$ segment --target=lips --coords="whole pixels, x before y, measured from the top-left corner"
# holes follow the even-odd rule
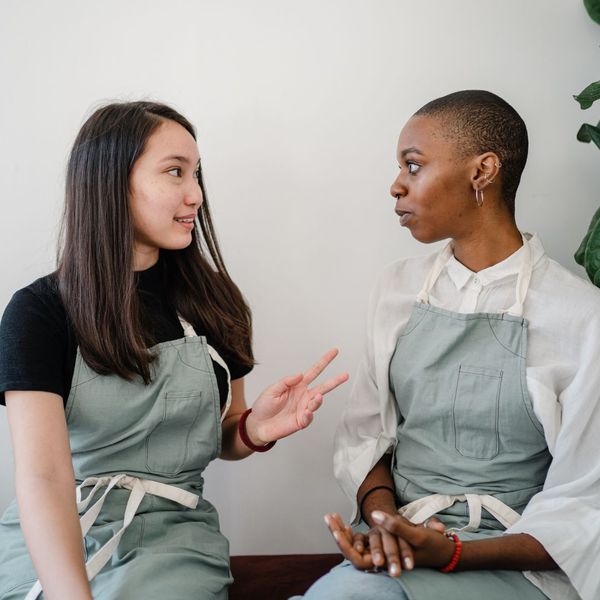
[[[173,219],[177,222],[184,223],[193,223],[196,217],[196,216],[197,215],[194,213],[190,214],[176,217]]]
[[[414,214],[410,212],[398,209],[395,209],[396,214],[400,217],[400,223],[402,226],[406,225],[412,216]]]

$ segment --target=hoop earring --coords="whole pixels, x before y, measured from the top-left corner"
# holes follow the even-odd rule
[[[476,202],[479,208],[483,206],[484,198],[483,190],[481,189],[476,189],[475,192]]]

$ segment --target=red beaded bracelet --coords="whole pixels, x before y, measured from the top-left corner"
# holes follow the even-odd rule
[[[446,533],[445,535],[453,540],[455,545],[454,551],[451,559],[448,564],[439,570],[443,573],[449,573],[455,570],[459,560],[461,554],[462,548],[462,542],[456,534],[452,533]]]
[[[247,433],[246,428],[246,421],[248,417],[252,410],[251,407],[244,412],[240,418],[238,425],[238,429],[240,438],[245,445],[250,449],[256,452],[265,452],[271,449],[275,445],[276,441],[272,441],[262,446],[258,446],[254,444],[250,439]]]

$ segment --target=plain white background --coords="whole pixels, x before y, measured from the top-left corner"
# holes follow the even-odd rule
[[[382,266],[396,258],[433,250],[418,244],[398,225],[388,190],[396,171],[395,140],[405,120],[426,101],[458,89],[481,88],[497,92],[518,109],[530,132],[530,156],[516,204],[520,228],[539,232],[549,254],[571,270],[582,273],[572,258],[600,198],[599,151],[574,139],[581,121],[598,122],[598,106],[583,113],[571,96],[598,78],[600,28],[589,19],[580,0],[432,0],[424,3],[405,0],[256,0],[172,0],[168,2],[108,0],[101,2],[25,0],[3,4],[0,25],[0,269],[0,311],[15,290],[54,269],[55,242],[62,201],[65,165],[70,145],[83,120],[98,105],[109,100],[157,99],[174,105],[197,126],[209,198],[227,264],[253,309],[257,366],[247,378],[248,403],[271,381],[309,366],[328,346],[342,349],[334,369],[354,371],[361,353],[368,292]],[[349,385],[330,395],[311,429],[278,443],[273,451],[234,464],[218,461],[207,469],[206,496],[216,504],[233,554],[328,552],[336,549],[321,520],[326,511],[348,512],[348,505],[332,477],[331,457],[333,432],[350,389]],[[0,411],[0,509],[14,496],[13,463],[4,409]]]

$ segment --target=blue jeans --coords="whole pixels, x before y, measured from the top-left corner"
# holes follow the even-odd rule
[[[375,573],[369,573],[355,569],[350,562],[346,560],[335,567],[327,574],[315,582],[303,597],[295,596],[288,600],[297,600],[302,598],[307,600],[409,600],[398,580],[389,576],[386,571]]]

